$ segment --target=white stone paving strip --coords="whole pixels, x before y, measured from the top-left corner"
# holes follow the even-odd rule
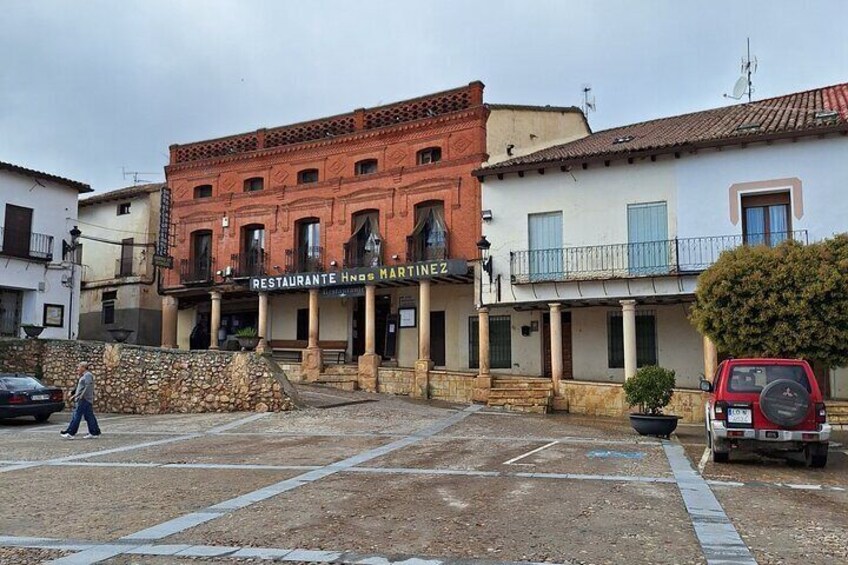
[[[176,544],[157,544],[153,543],[139,544],[116,543],[104,545],[91,541],[0,536],[0,546],[8,546],[41,549],[63,549],[72,550],[80,548],[105,556],[110,553],[104,560],[119,554],[191,558],[218,557],[270,560],[288,562],[306,562],[360,565],[448,565],[458,563],[469,565],[543,565],[529,562],[511,561],[507,562],[491,560],[421,557],[415,556],[387,556],[357,552],[282,548]],[[69,561],[67,557],[53,563],[89,563],[89,561]],[[546,563],[544,565],[568,565],[565,563]]]
[[[704,556],[707,560],[708,565],[730,564],[737,565],[756,565],[756,561],[748,548],[741,538],[703,477],[693,469],[680,444],[667,441],[663,441],[664,450],[693,526]]]
[[[263,413],[259,413],[219,426],[212,428],[205,433],[214,434],[219,434],[236,428],[241,426],[272,415],[269,411]]]
[[[162,539],[218,518],[236,510],[244,508],[282,493],[287,492],[325,477],[348,469],[431,437],[456,424],[482,408],[480,405],[472,405],[411,435],[382,446],[370,449],[348,458],[279,482],[208,507],[153,526],[120,538],[119,542],[148,542]],[[87,565],[107,559],[125,551],[114,552],[115,545],[107,544],[101,546],[97,546],[76,554],[50,561],[58,565]]]

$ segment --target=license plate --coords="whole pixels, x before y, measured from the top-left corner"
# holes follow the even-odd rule
[[[49,395],[45,394],[38,394],[36,395],[32,395],[31,398],[34,401],[42,401],[47,400],[49,399]]]
[[[752,414],[750,409],[746,408],[728,408],[727,417],[728,423],[739,424],[752,424]]]

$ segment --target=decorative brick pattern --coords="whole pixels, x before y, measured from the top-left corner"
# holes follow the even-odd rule
[[[449,93],[439,96],[434,96],[409,103],[394,105],[366,112],[364,120],[365,129],[372,129],[420,119],[428,118],[452,112],[461,111],[471,107],[471,96],[468,90]]]
[[[181,146],[177,147],[175,158],[177,163],[207,159],[232,154],[241,153],[249,151],[255,151],[259,146],[257,134],[246,134],[217,140],[195,144]]]
[[[353,115],[318,121],[292,126],[276,128],[267,130],[265,141],[265,148],[269,148],[328,138],[353,133],[355,128]]]

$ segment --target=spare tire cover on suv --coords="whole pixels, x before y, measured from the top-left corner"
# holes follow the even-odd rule
[[[760,409],[769,420],[778,425],[788,427],[793,427],[803,422],[809,412],[810,402],[810,396],[804,386],[794,381],[786,379],[779,379],[765,386],[760,395]]]

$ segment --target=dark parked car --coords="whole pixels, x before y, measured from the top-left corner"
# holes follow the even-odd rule
[[[51,414],[63,410],[65,405],[62,389],[55,387],[49,387],[44,385],[37,379],[31,375],[14,373],[0,373],[0,419],[24,416],[33,416],[37,422],[44,422],[48,420]]]

